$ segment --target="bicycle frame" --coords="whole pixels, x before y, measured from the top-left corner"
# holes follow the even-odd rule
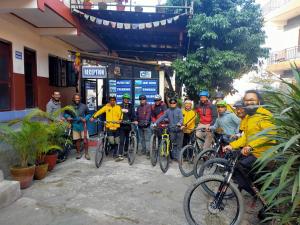
[[[165,140],[167,145],[167,150],[166,148],[167,152],[167,156],[169,155],[170,151],[170,136],[168,132],[168,128],[166,126],[164,129],[163,127],[162,134],[162,140]],[[165,154],[162,152],[162,148],[160,151],[160,155],[161,155]]]

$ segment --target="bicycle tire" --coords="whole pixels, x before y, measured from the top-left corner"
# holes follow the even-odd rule
[[[181,173],[184,177],[188,177],[192,175],[193,173],[194,167],[195,155],[197,150],[196,149],[193,145],[186,145],[186,146],[182,148],[180,152],[178,162],[179,160],[178,166],[179,164],[179,169]],[[186,161],[187,165],[190,165],[192,169],[190,170],[184,168],[184,166]],[[192,150],[192,155],[190,158],[190,154]],[[186,157],[184,156],[186,153]]]
[[[153,134],[152,133],[150,140],[150,161],[152,165],[152,166],[156,166],[158,158],[158,139],[157,135]]]
[[[228,160],[227,160],[223,158],[216,158],[206,161],[200,168],[199,173],[200,177],[210,175],[218,175],[223,176],[225,171],[226,171],[226,168],[228,168],[228,164],[229,164]],[[215,164],[218,165],[223,165],[218,167],[215,167],[213,171],[211,170],[214,173],[212,174],[204,174],[205,169]],[[203,183],[203,188],[209,195],[213,196],[214,194],[212,190],[210,190],[210,188],[204,184]],[[233,193],[229,193],[225,195],[225,199],[228,199],[233,197]],[[219,170],[216,169],[220,168],[219,169]],[[221,171],[221,174],[218,174],[220,173]],[[217,171],[218,173],[216,173]]]
[[[166,173],[168,171],[170,160],[170,152],[167,151],[167,145],[166,140],[162,140],[161,143],[160,149],[159,158],[160,167],[163,173]]]
[[[131,136],[130,138],[129,136],[128,150],[128,154],[127,159],[128,157],[128,163],[129,165],[133,165],[134,162],[136,157],[137,147],[137,140],[136,136]]]
[[[103,137],[99,142],[99,145],[97,149],[96,148],[95,160],[95,164],[98,169],[101,165],[102,164],[105,152],[105,146],[106,144],[104,140],[103,141]]]
[[[204,162],[210,159],[211,158],[210,155],[215,153],[217,152],[213,149],[207,149],[207,150],[200,152],[197,156],[195,160],[193,171],[194,176],[197,180],[200,177],[199,172],[200,169]],[[206,159],[207,154],[208,156]]]
[[[185,194],[183,203],[184,213],[187,221],[189,225],[204,225],[209,224],[201,222],[201,223],[196,222],[190,207],[192,196],[194,193],[199,194],[199,191],[194,192],[199,186],[203,187],[203,184],[213,181],[217,182],[221,184],[224,182],[224,177],[217,175],[208,175],[200,178],[191,186],[188,189]],[[244,201],[241,193],[235,185],[231,182],[230,182],[228,187],[233,193],[236,198],[237,207],[236,214],[234,218],[228,225],[239,225],[242,221],[244,213]],[[213,215],[213,218],[217,218],[217,216],[215,216],[216,212],[212,213],[208,207],[212,205],[207,203],[206,208],[208,215]],[[198,215],[204,218],[205,221],[207,215],[202,211],[198,211]],[[229,203],[227,199],[223,205]],[[201,199],[201,204],[203,207],[203,199]],[[225,209],[225,206],[224,209],[217,209],[221,211]],[[230,208],[232,208],[232,204],[230,204]],[[223,223],[226,222],[227,225],[227,221],[222,221]],[[220,224],[218,223],[210,223],[213,224]],[[210,201],[212,200],[206,199]]]

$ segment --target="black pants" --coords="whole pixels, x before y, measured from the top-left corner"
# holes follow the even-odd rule
[[[243,189],[249,193],[254,196],[255,194],[251,187],[251,184],[253,180],[255,175],[253,174],[255,173],[252,169],[255,162],[257,158],[255,156],[251,155],[243,157],[239,160],[237,167],[234,172],[234,177],[237,182],[239,186],[239,188]],[[245,174],[246,176],[246,177],[244,176]]]
[[[118,150],[118,146],[120,142],[120,130],[118,129],[116,130],[108,130],[107,132],[108,140],[111,146],[111,150],[113,151],[113,155],[114,157],[117,156]]]
[[[120,140],[119,151],[119,155],[123,155],[123,151],[127,152],[128,151],[129,135],[129,134],[131,130],[131,126],[122,126],[120,129]]]

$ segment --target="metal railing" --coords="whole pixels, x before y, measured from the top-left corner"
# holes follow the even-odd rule
[[[106,10],[125,11],[129,11],[142,12],[147,11],[147,12],[168,13],[182,13],[193,14],[193,0],[190,6],[189,7],[186,3],[185,6],[179,6],[157,5],[153,6],[147,5],[138,5],[132,4],[132,1],[128,1],[130,2],[125,4],[111,3],[105,3],[101,2],[97,3],[85,3],[84,0],[70,0],[70,8],[71,10],[76,9],[81,9],[102,10]]]
[[[264,15],[266,15],[273,11],[274,10],[278,9],[278,8],[282,7],[289,2],[293,0],[269,0],[267,3],[262,6],[262,10]]]
[[[274,64],[290,60],[296,59],[300,59],[300,46],[297,46],[289,48],[283,50],[272,53],[271,54],[268,60],[268,64]]]

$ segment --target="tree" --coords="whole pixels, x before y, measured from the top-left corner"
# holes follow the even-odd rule
[[[260,7],[255,4],[253,0],[199,0],[195,1],[194,14],[188,25],[188,34],[190,38],[189,53],[185,59],[178,59],[173,62],[172,66],[175,70],[179,81],[185,84],[188,95],[195,99],[197,92],[202,89],[207,89],[213,92],[217,90],[232,94],[235,90],[233,86],[233,80],[254,69],[255,65],[260,57],[267,57],[268,53],[268,49],[260,47],[265,41],[265,32],[262,30],[263,26],[263,19]],[[177,5],[180,1],[176,0],[169,0],[168,4]]]

